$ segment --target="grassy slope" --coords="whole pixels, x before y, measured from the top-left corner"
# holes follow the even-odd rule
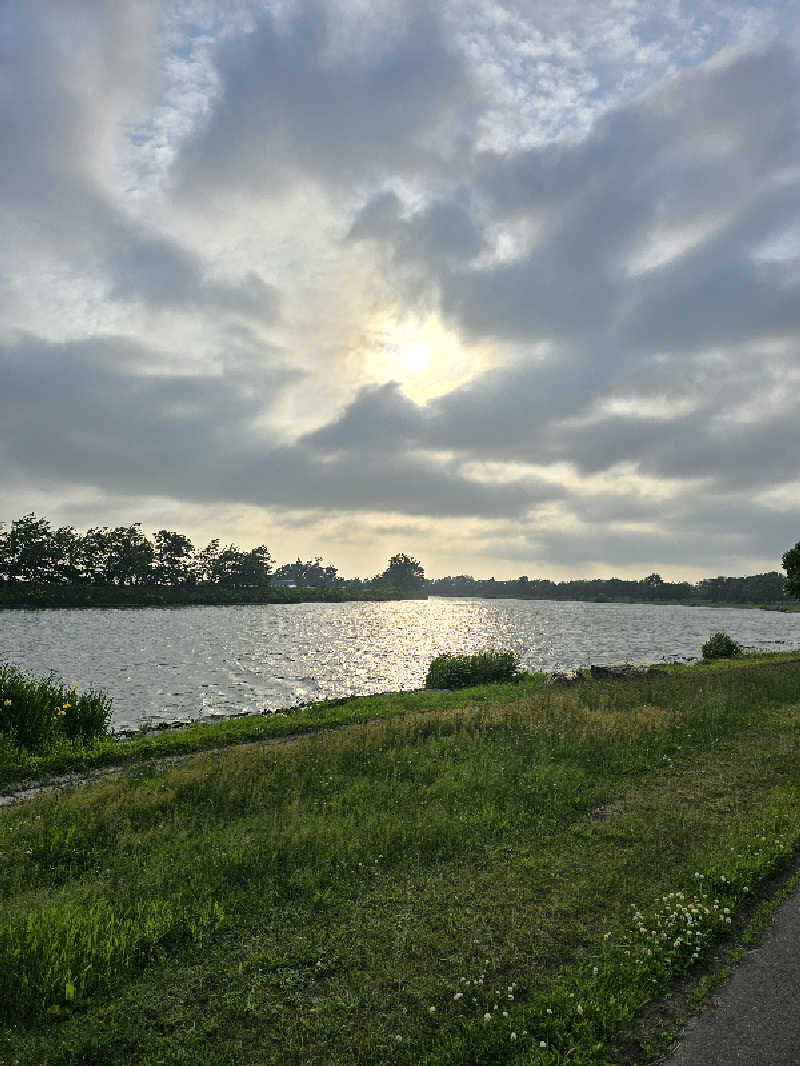
[[[464,1066],[505,1062],[595,1064],[647,1056],[630,1048],[631,1017],[707,950],[766,877],[790,861],[800,845],[798,746],[800,663],[775,659],[673,670],[660,677],[557,691],[527,686],[436,696],[377,698],[329,709],[330,716],[361,715],[370,721],[288,745],[236,747],[165,770],[151,762],[134,764],[125,778],[6,810],[0,821],[0,1011],[4,1011],[0,1062],[47,1063],[383,1063]],[[288,728],[290,718],[228,724]],[[173,746],[181,738],[170,734],[152,743]]]

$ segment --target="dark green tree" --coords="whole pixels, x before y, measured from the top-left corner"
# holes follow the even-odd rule
[[[237,587],[240,577],[242,560],[245,554],[232,544],[219,551],[212,565],[211,580],[225,587]]]
[[[785,582],[785,589],[787,593],[796,597],[800,598],[800,540],[793,547],[785,552],[782,558],[782,565],[787,574]]]
[[[387,568],[379,578],[380,582],[391,587],[404,594],[414,594],[422,591],[424,584],[424,570],[417,558],[401,553],[390,558]]]
[[[218,538],[214,538],[204,550],[197,552],[196,559],[196,573],[198,581],[214,583],[218,581],[217,566],[220,553],[220,542]]]
[[[83,580],[85,573],[85,562],[83,544],[83,539],[73,527],[59,527],[54,533],[52,539],[53,580],[65,584],[75,584]]]
[[[110,532],[108,539],[109,547],[108,572],[111,582],[124,585],[138,585],[152,580],[155,555],[154,546],[142,531],[139,522],[127,527],[117,527]]]
[[[113,567],[112,558],[113,536],[111,531],[106,527],[94,527],[89,529],[82,539],[82,543],[84,563],[84,579],[93,584],[107,584],[113,580]]]
[[[263,545],[241,554],[233,580],[236,587],[262,587],[269,584],[272,558],[267,548]]]
[[[322,556],[318,556],[311,560],[304,561],[298,557],[295,562],[284,564],[275,571],[275,577],[292,579],[299,587],[312,587],[335,584],[337,576],[337,568],[333,566],[322,567]]]
[[[154,574],[157,584],[172,585],[186,584],[191,580],[193,572],[192,561],[194,547],[189,538],[179,533],[162,529],[154,534],[155,548]]]
[[[5,566],[8,579],[15,580],[46,582],[53,578],[53,533],[49,522],[45,517],[38,518],[32,512],[12,522],[4,543]]]

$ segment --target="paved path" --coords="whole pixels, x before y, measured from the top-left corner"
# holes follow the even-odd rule
[[[663,1062],[663,1066],[800,1066],[800,890],[781,905],[758,947],[748,953],[729,978],[719,989],[712,1006],[691,1021],[679,1039],[677,1047]]]

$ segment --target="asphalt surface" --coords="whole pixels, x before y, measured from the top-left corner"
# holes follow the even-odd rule
[[[690,1022],[671,1054],[661,1061],[666,1066],[800,1066],[800,891],[782,904],[758,946],[747,954],[728,980],[720,987],[709,1008]]]

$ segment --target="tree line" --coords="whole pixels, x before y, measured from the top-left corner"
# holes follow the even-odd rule
[[[640,602],[681,603],[780,604],[786,599],[784,574],[774,571],[745,577],[718,577],[702,579],[696,583],[665,581],[655,572],[642,579],[576,579],[557,582],[548,579],[532,578],[524,575],[512,580],[477,579],[469,575],[451,576],[425,582],[429,595],[446,596],[473,596],[485,598],[514,598],[560,600],[579,600],[599,602]]]
[[[496,598],[682,603],[781,604],[790,593],[800,594],[800,542],[782,557],[788,577],[776,571],[743,577],[718,576],[693,583],[664,581],[655,571],[642,579],[576,579],[558,582],[524,575],[512,580],[478,579],[466,574],[426,580],[421,562],[403,552],[391,557],[386,568],[374,577],[344,580],[334,565],[324,565],[321,557],[275,565],[265,544],[245,551],[216,539],[200,550],[182,533],[161,529],[148,538],[138,522],[128,526],[94,527],[82,535],[73,526],[53,527],[47,518],[30,513],[0,527],[0,582],[71,586],[166,587],[213,586],[231,590],[266,589],[277,584],[334,591],[348,588],[409,595],[466,596]]]
[[[390,558],[387,568],[372,579],[344,582],[334,565],[324,565],[321,555],[306,561],[299,558],[274,568],[272,556],[265,544],[245,551],[216,539],[200,550],[183,533],[162,529],[147,537],[139,523],[111,528],[95,526],[82,535],[72,526],[53,527],[47,518],[30,512],[6,525],[0,522],[0,581],[7,583],[23,582],[43,585],[145,587],[219,586],[224,589],[263,589],[276,583],[323,589],[351,584],[414,594],[421,593],[425,574],[418,560],[401,553]]]

